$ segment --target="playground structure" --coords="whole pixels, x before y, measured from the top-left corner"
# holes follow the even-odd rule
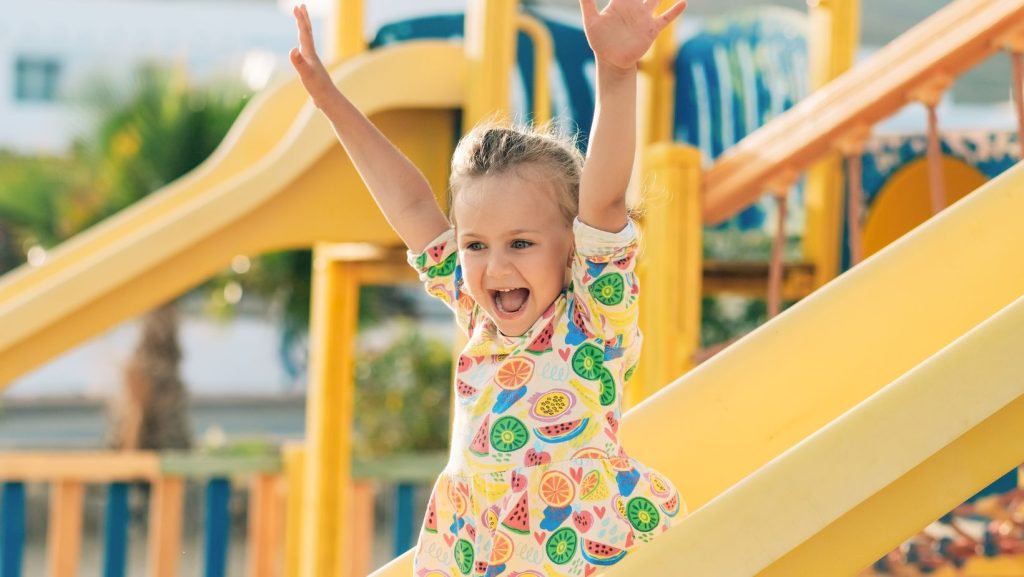
[[[1024,266],[1016,253],[1024,237],[1016,218],[1024,207],[1024,167],[1013,168],[833,282],[842,266],[844,174],[851,175],[850,262],[858,262],[868,246],[858,235],[860,168],[872,126],[912,101],[933,109],[954,78],[1001,49],[1014,57],[1016,105],[1024,134],[1021,64],[1024,47],[1024,4],[1017,0],[956,0],[847,74],[856,46],[857,0],[814,2],[809,33],[813,94],[788,110],[727,149],[707,148],[717,158],[705,169],[700,148],[677,144],[677,47],[668,31],[645,60],[641,171],[657,202],[644,218],[646,249],[640,269],[645,292],[642,325],[649,344],[630,395],[622,439],[633,455],[674,479],[694,511],[685,521],[609,570],[607,574],[764,575],[850,575],[869,566],[910,536],[1024,461],[1024,449],[1006,441],[1024,433],[1019,339],[1024,338]],[[252,475],[253,502],[272,503],[274,491],[287,488],[287,515],[265,504],[251,527],[250,575],[314,576],[360,573],[352,523],[367,500],[352,492],[349,444],[353,381],[351,359],[359,283],[412,279],[399,244],[296,80],[259,94],[212,158],[190,175],[52,252],[46,267],[15,271],[0,283],[0,382],[4,384],[81,341],[179,294],[222,268],[232,256],[300,246],[315,246],[314,310],[306,444],[286,454],[283,480],[269,481],[281,464],[217,470],[216,475]],[[550,114],[545,70],[553,53],[552,24],[520,10],[515,0],[468,0],[463,45],[441,40],[408,40],[366,51],[359,0],[340,0],[334,37],[332,76],[344,92],[423,169],[435,191],[443,191],[455,132],[496,111],[509,111],[518,30],[529,36],[535,60],[528,102],[538,120]],[[704,286],[729,287],[729,275],[710,277],[701,257],[703,227],[733,217],[767,193],[782,206],[805,169],[806,229],[803,267],[785,267],[779,257],[762,269],[772,305],[823,286],[787,312],[693,371],[699,350],[700,298]],[[150,575],[176,575],[183,471],[152,455],[53,456],[0,459],[5,511],[17,510],[19,480],[52,482],[51,575],[74,575],[82,484],[145,480],[154,484],[149,551]],[[937,125],[930,123],[928,172],[933,213],[961,194],[946,195]],[[1024,560],[1020,556],[980,561],[976,575],[1024,574]],[[16,530],[3,527],[3,577],[16,575],[6,543],[16,543]],[[409,575],[412,563],[406,554],[374,575]],[[207,502],[222,503],[224,486],[211,483]],[[275,531],[287,531],[284,550],[273,546]],[[206,575],[217,575],[215,554]]]

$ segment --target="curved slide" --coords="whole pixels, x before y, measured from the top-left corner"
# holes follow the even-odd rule
[[[678,486],[693,513],[686,519],[606,572],[610,575],[681,575],[731,577],[807,575],[849,577],[1024,460],[1024,398],[1024,353],[1024,262],[1019,253],[1024,231],[1017,221],[1024,210],[1024,165],[1018,165],[625,414],[622,441],[632,455],[666,473]],[[373,574],[377,577],[408,576],[412,568],[408,553]]]
[[[21,267],[0,281],[0,386],[102,331],[173,298],[226,267],[234,256],[310,245],[315,242],[370,242],[386,245],[400,244],[366,191],[328,124],[311,104],[297,78],[262,93],[246,109],[218,150],[195,171],[52,251],[44,267]],[[375,51],[348,61],[331,72],[337,84],[400,148],[424,169],[435,190],[445,190],[447,167],[452,151],[457,110],[463,106],[466,84],[465,56],[460,46],[442,42],[411,42]]]

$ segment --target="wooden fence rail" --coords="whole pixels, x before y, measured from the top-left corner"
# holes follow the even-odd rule
[[[181,560],[186,482],[204,483],[203,577],[224,577],[228,570],[228,547],[230,540],[230,504],[233,488],[241,483],[248,489],[248,521],[246,529],[246,576],[251,577],[290,577],[297,574],[300,535],[292,535],[294,503],[302,501],[295,489],[302,486],[304,460],[301,447],[288,447],[282,455],[237,456],[178,453],[114,453],[108,452],[0,453],[0,577],[22,577],[27,513],[26,487],[31,484],[48,484],[50,493],[46,543],[47,573],[48,577],[73,577],[78,575],[82,549],[84,498],[87,485],[106,486],[101,576],[126,577],[129,546],[129,494],[134,483],[147,485],[150,491],[147,552],[147,574],[151,577],[177,577]],[[417,520],[413,518],[415,485],[430,485],[444,464],[445,455],[419,455],[353,463],[353,492],[361,506],[349,526],[352,535],[351,574],[362,575],[370,572],[373,543],[373,507],[377,484],[395,484],[396,514],[394,541],[396,553],[411,548]]]

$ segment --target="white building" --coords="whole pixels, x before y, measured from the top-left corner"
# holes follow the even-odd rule
[[[73,137],[88,130],[92,117],[87,99],[98,92],[124,93],[139,65],[147,61],[177,62],[199,81],[226,77],[259,91],[274,74],[292,73],[286,56],[296,37],[290,9],[295,0],[33,0],[26,2],[7,2],[0,20],[0,148],[23,153],[58,154],[67,149]],[[419,15],[463,11],[466,0],[365,0],[367,36],[373,36],[380,24]],[[956,99],[962,102],[1001,102],[1007,98],[1008,63],[999,58],[958,86],[986,94],[985,98]],[[990,127],[1008,122],[1008,104],[993,109],[986,107],[966,115],[972,125]],[[318,36],[324,33],[323,16],[334,6],[334,0],[308,0]],[[686,26],[713,13],[736,5],[696,5],[689,11]],[[902,15],[904,22],[887,33],[893,36],[938,7],[927,2],[912,15]],[[871,44],[889,41],[874,31],[881,27],[868,13],[865,28],[866,54]],[[538,3],[560,7],[571,15],[577,1],[547,0]],[[912,114],[891,124],[901,127],[917,124],[918,118]],[[767,3],[804,4],[796,0],[776,0]]]
[[[290,9],[293,1],[252,0],[33,0],[26,2],[5,2],[0,20],[0,148],[23,153],[58,154],[66,149],[74,136],[88,129],[91,118],[87,98],[98,89],[116,94],[127,87],[139,65],[149,60],[181,64],[196,80],[207,81],[221,77],[243,82],[253,91],[261,89],[274,74],[291,73],[286,54],[297,41]],[[372,35],[380,23],[419,14],[463,9],[463,0],[390,1],[367,1],[367,31]],[[323,35],[322,15],[334,4],[329,0],[315,0],[309,3],[317,35]]]

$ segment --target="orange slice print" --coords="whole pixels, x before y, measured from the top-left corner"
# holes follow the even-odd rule
[[[455,483],[449,483],[448,486],[447,495],[457,516],[460,517],[464,516],[468,507],[468,503],[466,498],[462,492],[457,489]]]
[[[571,459],[606,459],[607,455],[604,451],[595,447],[586,447],[581,449],[572,455]]]
[[[509,536],[502,531],[497,531],[494,535],[492,548],[490,557],[489,564],[495,566],[503,564],[511,558],[514,548],[513,542]]]
[[[496,382],[500,388],[509,390],[516,389],[524,385],[531,379],[535,365],[531,359],[517,357],[513,357],[505,362],[499,369],[496,376]]]
[[[575,488],[571,480],[566,474],[559,471],[549,471],[542,476],[539,490],[541,499],[547,504],[554,508],[562,508],[569,505],[575,496]]]

